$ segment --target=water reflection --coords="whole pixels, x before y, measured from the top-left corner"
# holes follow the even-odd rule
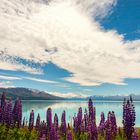
[[[23,116],[25,116],[27,120],[29,119],[29,115],[31,110],[33,109],[35,112],[35,117],[37,117],[37,115],[39,112],[42,120],[46,120],[46,110],[50,107],[51,107],[53,111],[53,116],[55,112],[56,113],[58,114],[59,120],[61,120],[61,115],[64,109],[66,112],[66,118],[67,122],[72,123],[72,119],[75,113],[77,113],[79,107],[82,107],[84,113],[84,109],[88,107],[88,105],[87,101],[76,101],[58,100],[50,101],[50,100],[44,101],[23,101]],[[115,111],[115,112],[117,118],[117,122],[119,126],[122,126],[122,102],[112,101],[93,101],[93,104],[96,108],[96,116],[97,124],[99,123],[100,119],[100,113],[103,112],[105,113],[105,117],[107,117],[108,110],[109,111]],[[136,112],[137,117],[136,122],[136,126],[140,126],[140,119],[137,118],[140,116],[139,107],[140,109],[140,102],[135,102]]]

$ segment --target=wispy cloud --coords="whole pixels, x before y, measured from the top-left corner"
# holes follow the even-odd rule
[[[56,96],[66,98],[86,98],[92,96],[90,94],[86,94],[74,93],[68,93],[54,92],[46,92]]]
[[[21,80],[21,78],[13,76],[8,76],[0,75],[0,79],[7,80]]]
[[[14,84],[10,81],[0,81],[0,88],[7,88],[16,87],[11,84]]]
[[[5,80],[10,80],[10,81],[17,80],[24,80],[25,79],[37,82],[41,83],[45,83],[58,84],[58,82],[49,80],[43,79],[32,77],[25,77],[21,76],[17,77],[19,76],[15,77],[17,76],[12,76],[0,75],[0,79]],[[8,82],[9,82],[9,81],[8,81]]]
[[[46,83],[55,84],[59,82],[48,80],[42,79],[30,77],[23,77],[21,78],[25,79],[37,82]]]
[[[117,2],[116,0],[104,0],[100,1],[96,0],[85,0],[81,1],[77,0],[51,0],[48,4],[42,0],[38,1],[33,0],[29,1],[24,1],[16,0],[12,1],[6,0],[0,0],[0,7],[0,52],[4,54],[0,61],[0,69],[16,70],[20,70],[32,73],[40,73],[37,68],[27,66],[20,61],[16,62],[18,57],[30,63],[35,63],[46,64],[50,61],[60,67],[72,73],[71,77],[66,77],[65,80],[87,86],[99,85],[103,83],[107,83],[124,85],[124,78],[140,78],[140,46],[140,40],[132,41],[125,41],[122,35],[118,34],[116,30],[111,30],[107,31],[103,29],[98,21],[96,21],[96,17],[104,18],[110,12]],[[3,59],[8,56],[14,58],[9,60]]]
[[[18,71],[22,71],[27,72],[33,74],[42,74],[43,73],[41,69],[31,67],[27,65],[22,64],[11,61],[13,60],[6,61],[0,60],[0,70],[5,70]]]

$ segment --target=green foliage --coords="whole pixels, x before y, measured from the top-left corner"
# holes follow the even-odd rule
[[[38,134],[36,130],[34,129],[31,131],[29,131],[28,127],[19,128],[15,127],[10,127],[10,128],[3,124],[0,124],[0,140],[38,140]],[[73,130],[73,136],[74,140],[88,140],[88,133],[86,132],[84,132],[80,134],[75,134]],[[117,135],[114,139],[115,140],[127,140],[124,134],[124,132],[122,128],[121,128]],[[105,140],[105,136],[102,136],[99,132],[98,136],[98,140]],[[138,131],[139,139],[140,137],[140,129],[138,128],[135,129]],[[61,140],[66,140],[66,137],[62,137],[61,135]]]
[[[6,127],[6,125],[2,125],[1,123],[0,128],[0,140],[37,140],[37,136],[38,138],[36,130],[34,129],[30,132],[27,127],[21,128],[14,127],[13,129],[12,127],[10,128]]]
[[[88,140],[88,134],[86,133],[81,133],[80,136],[80,140]]]
[[[100,134],[98,134],[98,140],[105,140],[105,136],[103,136]]]

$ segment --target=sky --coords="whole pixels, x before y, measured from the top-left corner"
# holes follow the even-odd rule
[[[1,0],[0,3],[0,87],[23,87],[37,89],[45,91],[55,95],[69,97],[79,96],[79,95],[84,97],[94,95],[117,95],[140,94],[140,0],[134,0],[67,0]]]

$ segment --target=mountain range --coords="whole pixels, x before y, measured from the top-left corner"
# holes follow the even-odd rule
[[[10,98],[15,99],[18,97],[23,100],[59,100],[63,99],[63,98],[56,96],[50,94],[46,92],[37,90],[36,89],[22,88],[0,88],[0,97],[3,92],[5,93],[7,98],[8,98],[12,97]]]
[[[15,87],[17,88],[0,88],[0,97],[3,92],[5,93],[7,98],[8,98],[12,97],[10,98],[15,99],[18,97],[23,100],[65,100],[63,99],[68,100],[88,100],[89,97],[88,97],[82,98],[84,97],[80,95],[78,98],[78,96],[72,97],[62,97],[58,96],[58,93],[56,97],[55,94],[51,94],[44,91],[36,90],[37,89],[22,88],[18,87],[20,88]],[[122,95],[106,96],[101,96],[95,95],[93,96],[89,96],[94,100],[105,100],[112,101],[110,100],[117,101],[121,101],[125,99],[123,98],[129,98],[130,95]],[[140,95],[131,94],[131,97],[132,95],[134,101],[140,101]]]

